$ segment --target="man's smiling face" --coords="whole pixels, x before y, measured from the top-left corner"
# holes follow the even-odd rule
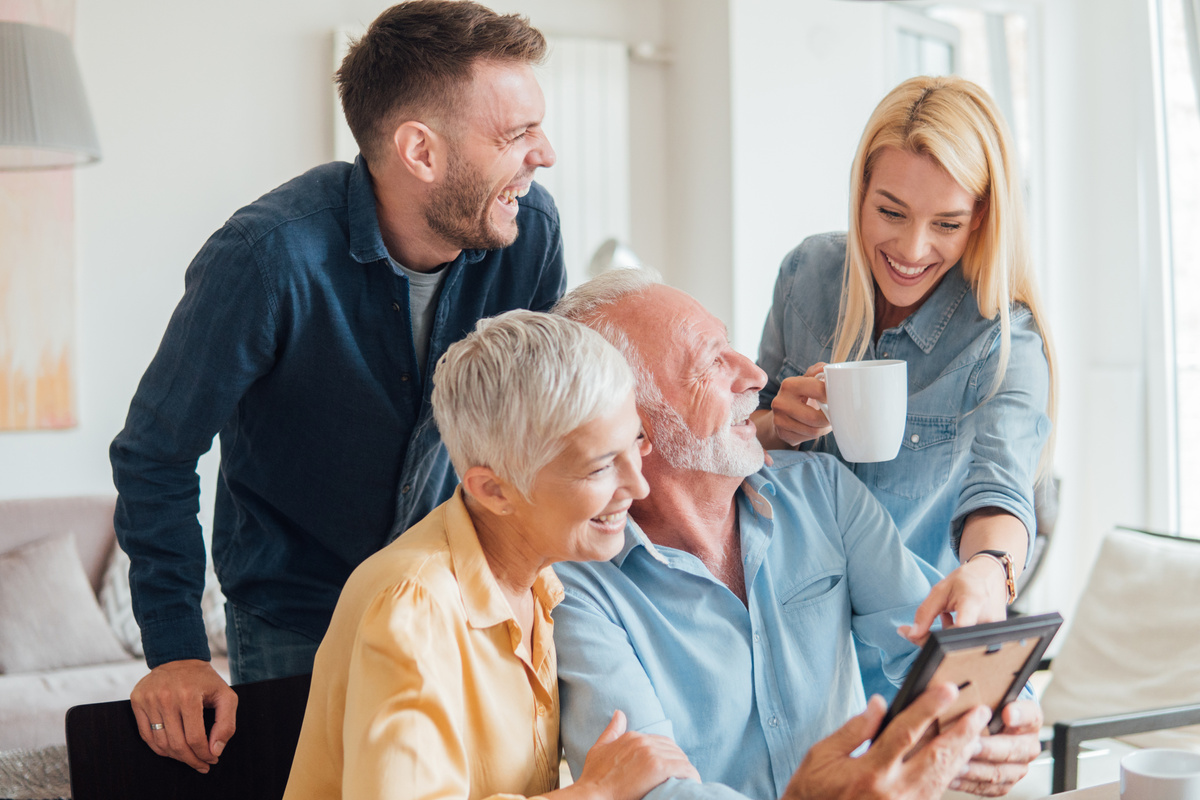
[[[475,65],[473,82],[465,94],[466,113],[452,131],[444,131],[450,141],[445,177],[432,193],[424,215],[431,230],[458,249],[500,249],[516,241],[519,198],[527,193],[537,167],[551,167],[556,161],[555,153],[541,128],[545,101],[532,69],[528,65],[483,61]]]
[[[638,351],[662,399],[652,398],[641,409],[657,451],[671,467],[744,478],[763,465],[763,453],[748,415],[757,408],[757,396],[767,377],[753,362],[732,348],[724,324],[686,293],[660,284],[620,305],[621,319],[614,318]]]

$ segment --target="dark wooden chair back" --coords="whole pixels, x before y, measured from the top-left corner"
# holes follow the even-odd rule
[[[238,695],[237,728],[216,765],[205,775],[180,762],[157,755],[141,740],[129,700],[73,706],[65,716],[70,778],[74,800],[241,800],[274,800],[283,796],[300,732],[312,676],[305,675],[234,686]],[[211,727],[213,714],[206,710],[206,726]]]

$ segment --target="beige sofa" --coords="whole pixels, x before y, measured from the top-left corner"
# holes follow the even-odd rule
[[[132,654],[128,631],[114,631],[99,604],[98,596],[107,575],[109,583],[124,570],[109,568],[116,544],[113,523],[114,498],[102,496],[8,500],[0,501],[0,574],[7,567],[9,585],[22,580],[45,583],[22,556],[32,550],[51,553],[58,562],[49,574],[55,593],[47,599],[35,590],[15,598],[10,587],[7,600],[0,599],[0,613],[25,615],[25,633],[9,631],[1,646],[10,650],[0,656],[0,751],[38,749],[63,744],[65,711],[73,705],[127,698],[134,685],[148,670],[143,658]],[[12,642],[30,634],[29,620],[37,620],[32,650],[67,651],[74,654],[58,660],[69,663],[97,652],[103,663],[86,663],[43,669],[28,669],[35,656],[23,659]],[[87,597],[74,559],[61,537],[70,532],[92,595]],[[97,621],[80,637],[80,621]],[[227,673],[225,661],[215,658],[214,665]],[[87,605],[97,599],[96,608],[62,607]],[[0,619],[0,640],[5,636],[4,620]],[[80,639],[98,640],[100,645],[80,643]],[[73,575],[77,592],[69,592]]]

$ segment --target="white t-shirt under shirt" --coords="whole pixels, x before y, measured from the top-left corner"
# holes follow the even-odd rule
[[[433,272],[420,272],[409,269],[389,256],[389,261],[396,274],[406,276],[409,284],[409,301],[413,342],[419,368],[425,374],[430,333],[436,312],[441,289],[448,271],[443,265]]]

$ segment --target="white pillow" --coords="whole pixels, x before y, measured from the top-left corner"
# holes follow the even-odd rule
[[[130,563],[128,555],[118,546],[113,549],[105,571],[99,596],[104,612],[113,631],[123,646],[133,655],[144,656],[140,630],[133,613],[128,574]],[[227,655],[228,651],[225,633],[224,597],[210,563],[206,571],[206,585],[202,600],[202,612],[209,645],[212,655]]]
[[[129,656],[113,635],[99,607],[81,562],[73,535],[69,533],[35,541],[0,556],[0,673],[33,672],[127,660]]]
[[[1061,648],[1052,661],[1052,679],[1042,699],[1047,722],[1117,714],[1200,702],[1200,563],[1200,542],[1115,530],[1106,537]],[[1140,746],[1200,746],[1200,726],[1127,737]]]

